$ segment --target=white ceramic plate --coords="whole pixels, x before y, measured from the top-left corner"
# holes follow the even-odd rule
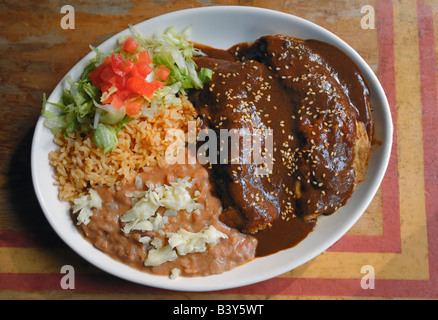
[[[53,184],[52,169],[48,162],[48,152],[55,149],[51,132],[44,127],[42,117],[38,121],[33,140],[31,165],[34,187],[41,206],[50,224],[56,232],[72,249],[89,262],[108,273],[132,282],[160,288],[187,291],[204,291],[225,289],[247,285],[262,281],[279,275],[295,268],[310,260],[327,249],[346,233],[359,218],[371,202],[383,178],[390,155],[393,129],[389,106],[384,91],[372,70],[354,50],[339,38],[326,30],[306,20],[284,13],[252,7],[216,6],[179,11],[163,15],[143,22],[134,27],[142,33],[149,34],[163,32],[169,25],[181,30],[189,24],[193,26],[191,40],[218,48],[227,49],[233,45],[242,42],[251,42],[264,35],[283,34],[305,39],[313,38],[333,44],[348,54],[360,68],[370,87],[372,108],[375,121],[375,137],[383,143],[373,152],[366,180],[360,185],[346,205],[333,215],[320,218],[315,229],[308,237],[295,247],[269,256],[257,259],[223,274],[206,277],[188,278],[182,277],[172,280],[165,276],[155,276],[135,270],[112,259],[85,241],[76,229],[70,217],[67,204],[59,201],[57,197],[58,190]],[[68,74],[74,79],[79,77],[83,69],[94,54],[90,53],[74,66]],[[129,34],[129,30],[124,30],[99,46],[100,51],[108,52],[116,47],[116,40],[119,36]],[[57,102],[61,97],[63,81],[61,81],[47,100]]]

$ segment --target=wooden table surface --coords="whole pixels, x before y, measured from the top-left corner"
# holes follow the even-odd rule
[[[438,0],[353,0],[326,1],[322,0],[157,0],[61,1],[3,0],[0,5],[0,263],[0,299],[305,299],[438,298],[438,143],[437,63],[438,41]],[[355,48],[377,74],[386,92],[391,108],[395,128],[392,155],[386,176],[370,207],[348,233],[324,253],[300,267],[273,279],[245,287],[209,293],[183,293],[156,289],[130,283],[111,276],[88,264],[63,243],[49,226],[35,196],[31,179],[30,154],[33,132],[40,113],[43,93],[50,93],[68,70],[89,51],[89,44],[97,45],[128,26],[165,13],[182,9],[212,5],[239,5],[269,8],[296,15],[316,23],[333,32]],[[65,290],[60,285],[63,265],[72,265],[75,269],[75,290]],[[63,29],[59,23],[65,14],[60,12],[63,4],[71,4],[75,10],[75,29]],[[360,24],[365,15],[360,9],[369,4],[375,11],[375,29],[363,29]],[[374,289],[364,289],[361,285],[363,266],[373,266],[375,277]]]

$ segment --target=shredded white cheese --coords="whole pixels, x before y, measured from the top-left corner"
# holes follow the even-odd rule
[[[168,261],[172,261],[176,259],[178,256],[176,252],[168,245],[166,245],[159,249],[151,249],[148,253],[148,255],[144,263],[145,266],[158,266]]]
[[[188,189],[193,188],[193,184],[187,177],[179,179],[167,185],[159,185],[147,184],[148,190],[144,191],[136,191],[125,194],[127,197],[131,197],[134,203],[131,209],[126,212],[121,218],[122,222],[126,223],[122,230],[126,233],[136,230],[143,231],[152,231],[163,236],[163,239],[156,237],[151,238],[147,236],[142,237],[138,240],[148,246],[149,246],[147,258],[144,262],[144,266],[158,266],[166,262],[174,260],[181,256],[191,253],[203,252],[219,243],[221,239],[228,238],[226,234],[222,233],[212,226],[207,227],[196,233],[187,231],[186,229],[180,228],[177,232],[165,233],[163,230],[167,223],[170,216],[177,215],[179,210],[184,210],[188,213],[200,214],[200,210],[203,209],[203,205],[196,202],[196,199],[200,194],[199,190],[194,192],[195,198],[192,198]],[[182,271],[176,268],[172,270],[171,278],[177,277]],[[162,207],[166,209],[163,215],[159,214],[157,210]]]
[[[169,277],[171,278],[169,279],[175,279],[179,277],[181,273],[181,270],[177,268],[173,268],[171,271],[171,273]]]
[[[157,231],[163,228],[168,221],[168,216],[176,215],[179,210],[185,210],[190,213],[196,210],[203,209],[203,205],[196,203],[187,189],[193,187],[188,177],[182,178],[170,183],[170,185],[158,185],[148,184],[148,191],[140,192],[134,192],[127,195],[133,197],[143,196],[140,200],[134,204],[132,208],[125,213],[121,218],[122,222],[126,223],[122,232],[128,233],[134,230],[147,231]],[[155,213],[161,206],[166,209],[164,216]]]
[[[168,241],[170,246],[175,249],[179,255],[185,255],[191,253],[202,252],[206,251],[208,245],[212,247],[219,243],[221,238],[229,238],[226,234],[222,233],[212,226],[209,226],[197,233],[190,232],[182,228],[175,233],[168,233],[169,238]]]
[[[139,242],[144,243],[142,244],[149,245],[151,242],[152,238],[148,236],[144,236],[139,238]]]
[[[150,250],[144,264],[146,266],[158,266],[166,262],[175,260],[178,256],[186,255],[190,253],[203,252],[207,250],[207,246],[212,247],[219,243],[221,239],[225,239],[229,237],[226,234],[222,233],[212,226],[209,226],[196,233],[190,232],[182,228],[180,228],[176,233],[168,233],[168,244],[162,247],[162,240],[156,238],[150,242],[156,248]]]
[[[73,200],[74,203],[72,207],[74,213],[79,212],[77,219],[77,223],[79,226],[82,222],[85,226],[90,222],[90,218],[93,214],[92,208],[101,209],[102,207],[102,200],[99,195],[94,189],[90,189],[89,194]]]

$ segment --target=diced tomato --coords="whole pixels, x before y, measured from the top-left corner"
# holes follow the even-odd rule
[[[158,78],[164,81],[167,80],[171,72],[171,70],[166,67],[167,66],[161,65],[155,71]]]
[[[113,53],[111,56],[111,63],[113,72],[118,75],[123,77],[127,74],[126,73],[123,69],[122,66],[124,63],[124,61],[122,55],[120,54]]]
[[[112,100],[110,104],[117,110],[119,110],[124,106],[124,102],[118,95],[114,94],[112,96]]]
[[[144,86],[145,80],[138,76],[134,76],[130,78],[129,78],[126,83],[126,88],[131,91],[140,94],[141,91],[143,86]]]
[[[103,62],[102,64],[106,66],[111,65],[111,61],[112,61],[110,56],[106,57],[105,57]]]
[[[116,79],[116,74],[115,74],[110,66],[106,66],[103,70],[100,75],[101,81],[109,83],[114,84]]]
[[[127,89],[120,89],[115,93],[124,101],[125,101],[132,97],[132,96],[136,94]]]
[[[161,81],[157,81],[156,80],[149,82],[145,82],[140,92],[139,92],[140,94],[149,98],[152,96],[155,91],[163,87],[163,83]]]
[[[127,89],[139,94],[147,97],[151,97],[154,92],[158,89],[162,88],[164,84],[160,81],[156,81],[156,80],[149,82],[147,82],[140,77],[132,77],[127,80],[126,87]]]
[[[91,71],[89,75],[93,85],[99,85],[102,83],[101,74],[103,71],[107,66],[111,65],[111,59],[110,57],[106,57],[103,62],[102,64],[101,64],[92,71]]]
[[[114,84],[120,91],[120,89],[124,89],[126,86],[126,81],[127,81],[126,77],[124,77],[116,76],[116,79]]]
[[[131,53],[135,52],[139,47],[139,45],[137,41],[132,37],[129,37],[125,42],[123,45],[123,48],[126,52]]]
[[[99,85],[102,81],[100,77],[100,75],[105,67],[103,64],[101,65],[100,65],[95,69],[89,73],[90,79],[94,86],[95,85]]]
[[[130,102],[126,104],[126,113],[128,116],[132,116],[137,114],[139,113],[141,108],[141,103],[139,102],[137,102],[133,101],[135,102]]]
[[[142,77],[139,72],[137,66],[138,65],[134,65],[133,69],[131,70],[130,75],[132,77],[137,77],[141,78]]]
[[[109,104],[117,110],[120,110],[124,105],[124,101],[116,94],[112,94],[104,101],[101,102],[104,104]]]
[[[135,66],[135,64],[133,60],[131,59],[126,59],[128,60],[124,61],[123,65],[121,66],[122,70],[126,72],[127,75]]]
[[[134,60],[130,59],[124,60],[122,54],[113,53],[110,57],[106,57],[103,63],[90,73],[90,78],[93,84],[99,85],[102,93],[107,93],[117,87],[117,90],[101,103],[107,104],[111,104],[115,109],[120,110],[124,105],[126,100],[141,95],[150,98],[155,91],[163,87],[163,82],[156,80],[148,82],[144,79],[152,72],[151,59],[147,50],[135,54]],[[128,108],[127,114],[134,115],[140,111],[141,106],[141,102],[131,102]],[[164,66],[160,66],[157,70],[157,75],[160,79],[165,80],[169,77],[170,70]],[[132,50],[129,46],[133,44],[127,44],[127,50]]]
[[[152,68],[148,65],[146,64],[136,64],[132,70],[131,69],[130,75],[144,79],[152,72]]]
[[[136,66],[138,74],[144,78],[146,78],[152,71],[152,69],[149,64],[143,63],[138,63]]]
[[[144,50],[146,51],[142,51],[136,54],[137,62],[138,63],[143,63],[150,64],[152,61],[149,55],[148,51]]]
[[[111,64],[113,72],[122,77],[124,77],[131,72],[135,65],[134,61],[131,59],[123,60],[123,59],[122,55],[118,54],[112,54],[112,62]]]

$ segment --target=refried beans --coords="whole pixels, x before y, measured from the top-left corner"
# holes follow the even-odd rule
[[[180,276],[204,276],[222,273],[246,262],[254,258],[257,241],[254,237],[242,233],[223,224],[219,219],[221,211],[221,201],[214,196],[207,171],[200,163],[192,165],[188,164],[178,164],[161,167],[151,167],[138,175],[143,187],[139,189],[134,179],[120,190],[115,191],[108,188],[100,188],[96,189],[102,200],[103,204],[102,209],[94,211],[88,224],[82,224],[78,226],[86,239],[99,249],[116,259],[137,269],[159,275],[170,275],[173,269],[177,267],[181,272]],[[161,231],[153,235],[150,231],[144,232],[136,231],[126,234],[122,231],[123,225],[120,220],[121,216],[132,207],[131,198],[126,195],[136,190],[146,190],[145,184],[168,184],[178,178],[186,178],[187,176],[193,183],[193,188],[189,191],[194,198],[197,193],[196,201],[204,206],[199,215],[195,213],[188,214],[182,210],[175,216],[170,216],[168,224]],[[144,262],[148,255],[147,246],[138,240],[143,236],[163,238],[162,233],[175,232],[182,228],[195,233],[209,226],[213,226],[219,231],[227,235],[227,239],[221,239],[220,243],[212,247],[207,247],[207,251],[180,256],[175,260],[166,262],[158,266],[145,266]]]

